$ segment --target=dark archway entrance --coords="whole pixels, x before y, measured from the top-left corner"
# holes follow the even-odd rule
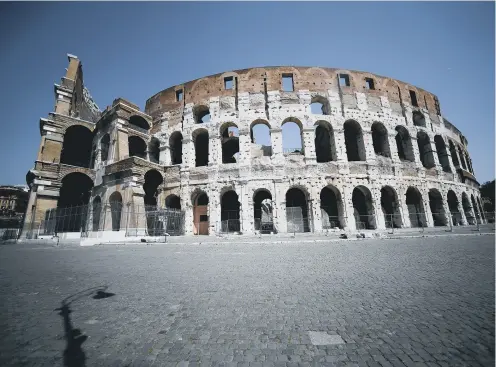
[[[451,172],[451,170],[447,151],[445,143],[443,139],[440,135],[436,135],[434,138],[438,159],[442,167],[444,172]]]
[[[315,137],[314,144],[315,142],[316,159],[318,163],[333,161],[337,160],[336,153],[334,135],[333,130],[331,126],[328,122],[323,121],[319,121],[316,128],[315,133]]]
[[[373,205],[372,196],[368,188],[364,186],[358,186],[353,190],[352,199],[354,210],[354,214],[356,225],[356,229],[376,229],[376,224]]]
[[[229,190],[222,195],[221,200],[221,232],[226,233],[233,233],[240,232],[240,204],[238,200],[238,196],[235,191]]]
[[[89,168],[92,150],[92,144],[93,134],[88,128],[79,125],[75,125],[70,127],[65,131],[63,144],[60,161],[63,164]]]
[[[181,133],[179,132],[174,132],[171,136],[169,142],[170,140],[170,146],[171,164],[174,165],[178,164],[182,164],[182,143],[183,137]]]
[[[287,227],[287,232],[310,232],[310,229],[308,217],[308,209],[307,200],[305,195],[303,191],[297,188],[292,188],[287,191],[286,196],[286,205]]]
[[[462,193],[462,204],[466,219],[468,224],[470,225],[474,225],[476,224],[475,219],[472,213],[472,209],[467,195],[464,191],[464,193]]]
[[[93,186],[93,181],[86,175],[82,173],[76,172],[66,175],[62,180],[62,186],[60,190],[60,194],[57,206],[57,217],[56,232],[78,232],[86,226],[87,208]]]
[[[173,209],[181,210],[181,206],[180,199],[177,195],[171,194],[165,199],[165,204],[166,208]]]
[[[148,234],[151,236],[160,235],[163,233],[163,227],[162,216],[157,213],[158,195],[158,187],[163,183],[163,177],[157,170],[153,169],[147,172],[144,177],[145,181],[143,188],[145,193],[144,200]]]
[[[207,166],[209,162],[209,133],[205,130],[195,131],[193,136],[195,149],[195,166],[198,167],[203,166]]]
[[[399,203],[398,204],[397,194],[393,188],[389,186],[385,186],[381,188],[381,208],[384,216],[386,228],[402,228],[402,221]]]
[[[257,192],[254,196],[253,200],[254,208],[254,213],[255,229],[263,233],[267,233],[274,232],[273,220],[272,201],[272,196],[270,192],[262,189]]]
[[[122,202],[122,197],[120,193],[116,191],[110,196],[109,201],[111,211],[112,229],[114,231],[119,231],[121,226],[121,220],[123,203]]]
[[[128,142],[129,156],[131,157],[136,156],[134,157],[139,157],[143,159],[146,159],[146,144],[144,140],[139,137],[135,136],[132,136],[128,137]]]
[[[458,209],[458,199],[454,191],[450,190],[449,190],[447,195],[448,205],[452,219],[453,225],[462,225],[462,218],[460,213]]]
[[[406,204],[408,208],[409,213],[410,225],[412,228],[419,227],[426,227],[426,222],[425,215],[423,206],[421,194],[417,188],[413,187],[408,187],[406,194]]]
[[[434,189],[429,189],[429,204],[432,215],[433,221],[434,226],[445,226],[449,223],[446,222],[446,214],[444,210],[442,195],[438,190]]]
[[[412,143],[410,135],[408,131],[404,126],[398,126],[394,129],[398,132],[395,137],[397,148],[399,159],[403,161],[407,161],[414,162],[415,158],[413,150]]]
[[[342,202],[340,193],[338,189],[333,186],[327,186],[322,189],[320,193],[320,199],[322,223],[322,228],[325,229],[339,228],[343,228],[344,226],[342,215]]]
[[[98,196],[93,199],[92,208],[92,224],[93,222],[92,230],[95,231],[99,231],[100,229],[100,222],[101,218],[102,206],[101,198]]]
[[[378,155],[390,158],[391,157],[389,143],[388,134],[387,130],[383,124],[378,122],[373,123],[371,130],[372,132],[372,138],[373,142],[374,152]]]
[[[193,229],[193,234],[198,235],[209,235],[209,217],[208,211],[209,199],[206,193],[200,192],[193,197],[193,214],[194,218]]]
[[[345,142],[348,161],[366,161],[365,150],[362,130],[360,126],[357,122],[353,120],[345,121],[344,128]]]

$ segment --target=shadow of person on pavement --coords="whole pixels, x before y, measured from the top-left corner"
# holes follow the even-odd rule
[[[83,350],[81,346],[87,338],[87,335],[82,335],[80,329],[74,329],[69,314],[70,316],[71,311],[69,307],[69,304],[62,300],[62,304],[60,308],[56,309],[63,319],[65,338],[67,342],[63,357],[65,367],[84,367],[86,358]]]

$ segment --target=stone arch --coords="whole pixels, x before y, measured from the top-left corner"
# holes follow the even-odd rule
[[[461,165],[461,166],[464,170],[468,170],[467,169],[466,163],[464,157],[464,153],[461,147],[459,145],[458,147],[459,157]]]
[[[315,137],[314,141],[316,154],[316,159],[318,163],[324,162],[335,161],[337,160],[336,149],[334,134],[333,129],[330,123],[326,121],[317,121],[315,124],[316,127],[315,132]]]
[[[310,232],[309,220],[308,215],[308,204],[307,199],[308,195],[304,189],[294,186],[286,192],[286,206],[287,228],[287,232]]]
[[[205,192],[201,190],[197,190],[192,194],[191,198],[193,205],[193,235],[209,235],[209,197]]]
[[[135,136],[130,136],[128,137],[129,157],[139,157],[143,159],[146,159],[146,153],[147,147],[145,142],[141,137]]]
[[[147,120],[141,116],[137,115],[134,115],[129,118],[129,124],[144,130],[148,131],[150,127],[150,126]]]
[[[174,209],[181,210],[181,204],[180,197],[174,194],[171,194],[167,196],[165,200],[165,207],[170,209]]]
[[[158,164],[159,163],[160,155],[160,142],[156,137],[152,137],[148,145],[149,157],[150,162],[156,163]]]
[[[345,142],[348,161],[365,161],[366,159],[365,149],[362,129],[359,123],[354,120],[347,120],[344,124],[344,128]]]
[[[396,191],[390,186],[385,185],[381,189],[381,208],[384,216],[385,222],[387,228],[402,228],[402,220],[399,201]]]
[[[413,149],[412,142],[410,135],[408,131],[404,126],[399,125],[394,129],[398,132],[395,137],[397,148],[399,159],[408,161],[413,162],[415,161],[415,157]]]
[[[210,122],[211,117],[209,108],[205,105],[198,105],[193,108],[193,113],[194,119],[196,124],[200,124]]]
[[[197,129],[193,131],[192,136],[194,144],[195,152],[195,166],[198,167],[203,166],[207,166],[209,162],[209,132],[205,129]]]
[[[117,190],[110,195],[109,200],[110,208],[111,212],[112,226],[112,230],[115,231],[119,231],[121,226],[122,209],[123,205],[122,200],[122,195]]]
[[[428,135],[422,131],[417,132],[417,141],[420,159],[422,164],[425,168],[433,168],[435,165],[433,153],[430,140]]]
[[[411,227],[426,227],[426,221],[424,209],[423,204],[422,196],[420,192],[416,187],[410,186],[407,190],[405,196],[406,204],[408,209]]]
[[[472,208],[470,204],[470,202],[466,193],[464,191],[462,194],[462,205],[466,219],[468,224],[472,225],[476,224],[475,221],[475,219],[472,213]]]
[[[452,217],[452,221],[453,225],[462,225],[462,218],[458,208],[459,204],[458,199],[456,194],[453,190],[449,190],[447,194],[447,200],[450,213]]]
[[[471,194],[471,202],[474,213],[476,216],[476,221],[477,219],[478,223],[481,223],[481,219],[482,219],[480,211],[478,207],[475,199],[473,194]]]
[[[330,106],[329,102],[327,98],[321,95],[315,95],[311,97],[310,109],[312,114],[329,115],[330,115]]]
[[[107,161],[109,158],[110,140],[110,136],[107,132],[100,140],[101,160],[103,162]]]
[[[174,131],[176,132],[172,133],[169,139],[170,154],[171,160],[171,164],[174,165],[178,164],[182,164],[182,145],[183,137],[181,132],[177,131]]]
[[[354,188],[352,195],[352,201],[354,210],[354,214],[356,225],[356,230],[365,229],[376,229],[375,211],[371,192],[368,188],[362,185],[359,185]]]
[[[455,146],[451,140],[449,140],[449,147],[450,153],[453,163],[454,166],[459,166],[460,164],[457,156],[457,152]]]
[[[272,196],[269,190],[265,189],[257,189],[253,195],[253,201],[255,229],[263,233],[269,233],[274,231],[273,222],[273,211]]]
[[[236,163],[239,159],[239,153],[240,149],[239,142],[239,131],[238,127],[235,123],[231,122],[227,122],[222,124],[219,130],[220,134],[222,155],[222,164]]]
[[[81,125],[72,125],[65,130],[60,159],[60,163],[75,166],[88,168],[90,166],[90,162],[92,151],[92,145],[93,135],[90,129]]]
[[[434,226],[445,226],[448,224],[446,220],[446,214],[444,208],[442,194],[436,188],[430,189],[428,194],[429,198],[429,204],[433,220]]]
[[[481,215],[482,220],[486,220],[486,218],[483,206],[481,200],[481,199],[478,195],[477,197],[477,202],[479,210],[479,211]]]
[[[321,190],[320,195],[320,205],[322,220],[322,229],[329,229],[337,227],[344,228],[345,224],[343,205],[342,197],[339,191],[336,187],[332,185],[328,185]]]
[[[102,209],[102,201],[100,197],[101,196],[97,196],[93,199],[92,206],[92,230],[95,231],[99,231],[100,229],[100,224]]]
[[[250,133],[251,143],[261,147],[261,154],[253,156],[253,149],[252,154],[253,158],[260,156],[272,156],[271,135],[270,131],[271,127],[270,124],[265,120],[261,119],[257,119],[250,124]]]
[[[86,226],[87,212],[87,208],[90,198],[92,189],[94,185],[93,180],[86,174],[79,172],[73,172],[64,176],[61,181],[62,184],[57,205],[57,215],[56,232],[78,232]]]
[[[144,180],[143,189],[145,193],[144,200],[145,207],[147,211],[156,210],[158,202],[157,200],[158,196],[158,190],[159,186],[163,183],[163,177],[161,173],[155,169],[151,169],[146,172],[144,176]]]
[[[426,127],[426,123],[425,116],[419,111],[413,111],[412,116],[413,122],[415,126]]]
[[[374,122],[371,128],[372,136],[374,151],[377,155],[380,155],[385,157],[390,158],[391,156],[388,137],[388,132],[386,128],[382,123],[378,122]]]
[[[434,140],[438,157],[438,159],[442,167],[444,172],[451,172],[451,170],[448,155],[446,148],[446,146],[444,140],[441,135],[435,135]]]
[[[238,195],[233,189],[229,189],[229,190],[222,192],[220,200],[221,204],[221,231],[227,233],[233,233],[240,232],[241,228],[240,223],[240,210],[241,206]]]
[[[286,154],[295,153],[304,154],[303,127],[303,125],[300,120],[294,117],[288,117],[282,121],[281,126],[282,132],[282,136],[283,152]]]

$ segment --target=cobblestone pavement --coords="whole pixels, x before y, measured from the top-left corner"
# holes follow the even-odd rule
[[[487,235],[391,240],[362,240],[309,244],[298,243],[270,244],[175,245],[169,244],[54,248],[30,244],[0,245],[0,316],[0,365],[5,366],[241,366],[443,366],[494,366],[494,237]],[[82,292],[61,304],[65,297]]]

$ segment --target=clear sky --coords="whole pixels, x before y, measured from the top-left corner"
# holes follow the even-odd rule
[[[0,184],[25,184],[25,173],[33,167],[40,141],[39,120],[54,109],[53,83],[59,83],[67,64],[67,52],[76,55],[82,60],[85,84],[102,110],[117,97],[126,98],[143,108],[147,98],[167,87],[200,77],[225,71],[259,66],[286,65],[335,67],[367,71],[405,81],[436,94],[439,98],[443,115],[460,129],[467,138],[476,176],[481,183],[494,178],[494,125],[495,121],[494,28],[495,5],[491,2],[396,2],[347,2],[201,3],[123,3],[73,3],[55,2],[51,3],[0,3],[0,95],[2,132],[0,136]]]

